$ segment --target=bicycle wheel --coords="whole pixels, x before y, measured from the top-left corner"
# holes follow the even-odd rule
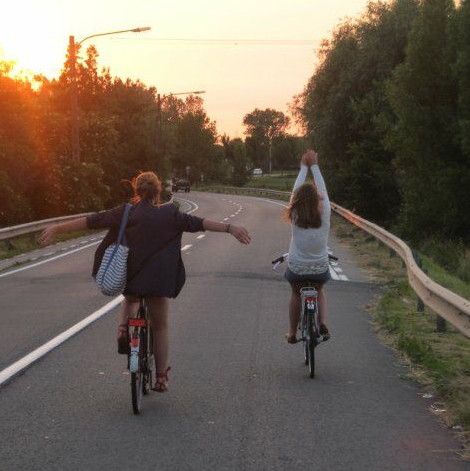
[[[145,359],[147,354],[146,343],[146,328],[140,326],[139,331],[139,349],[137,353],[137,356],[131,357],[130,363],[131,375],[131,387],[132,405],[134,414],[140,414],[142,406],[142,398],[144,393],[145,373]]]
[[[315,378],[315,348],[316,346],[315,331],[313,323],[314,320],[312,315],[308,316],[307,334],[306,345],[306,349],[308,353],[308,360],[309,374],[310,378]]]
[[[146,342],[146,351],[147,353],[145,361],[145,371],[143,385],[143,394],[148,395],[152,387],[153,373],[154,366],[153,347],[153,333],[151,327],[147,329]]]

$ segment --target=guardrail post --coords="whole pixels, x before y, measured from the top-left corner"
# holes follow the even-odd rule
[[[421,270],[422,268],[422,260],[419,254],[414,250],[412,250],[413,257],[416,263]],[[420,312],[424,312],[425,308],[425,306],[422,300],[418,296],[417,303],[417,311]]]
[[[436,331],[439,332],[447,332],[447,324],[446,320],[441,317],[442,316],[437,315],[436,320]]]

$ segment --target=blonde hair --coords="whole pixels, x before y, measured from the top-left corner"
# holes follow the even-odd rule
[[[153,202],[151,203],[160,204],[160,197],[162,190],[162,185],[160,179],[154,172],[148,171],[146,172],[142,172],[135,177],[133,179],[131,183],[134,193],[132,200],[133,203],[137,203],[143,200]]]
[[[321,199],[315,186],[313,183],[304,183],[293,193],[290,204],[286,209],[284,215],[285,219],[299,227],[307,229],[308,228],[317,228],[321,227]]]

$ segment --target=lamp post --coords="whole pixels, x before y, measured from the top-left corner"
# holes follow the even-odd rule
[[[76,57],[77,46],[79,46],[85,41],[92,38],[129,32],[138,33],[148,31],[152,28],[149,27],[140,27],[131,29],[114,31],[102,33],[98,33],[87,36],[77,43],[75,42],[75,38],[73,35],[69,36],[69,45],[71,64],[71,79],[72,83],[71,106],[71,116],[72,138],[72,157],[74,161],[80,161],[79,121],[79,118],[77,84],[77,76],[76,71],[77,55]]]
[[[162,121],[162,105],[165,99],[172,96],[187,95],[199,95],[207,92],[203,90],[197,90],[195,91],[181,92],[175,93],[171,93],[162,96],[159,92],[157,95],[157,156],[161,152],[163,155],[163,144]]]

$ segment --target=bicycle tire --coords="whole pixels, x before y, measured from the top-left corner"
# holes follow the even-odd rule
[[[307,332],[308,330],[306,345],[307,343],[308,357],[308,362],[309,374],[310,378],[315,378],[315,349],[316,345],[315,336],[315,330],[313,326],[313,316],[309,314],[308,319]]]
[[[143,394],[145,395],[149,394],[152,387],[153,371],[153,333],[151,328],[149,328],[148,331],[146,346],[146,351],[147,353],[145,361],[145,369],[146,369],[144,377],[143,390]]]
[[[135,415],[140,414],[142,406],[143,387],[142,378],[143,374],[140,372],[135,373],[131,373],[131,385],[132,405],[133,411]]]
[[[145,387],[145,373],[146,365],[145,367],[146,357],[146,328],[142,327],[139,330],[139,352],[138,359],[139,357],[138,371],[131,373],[131,388],[132,406],[134,414],[140,414],[142,407],[142,399]]]

